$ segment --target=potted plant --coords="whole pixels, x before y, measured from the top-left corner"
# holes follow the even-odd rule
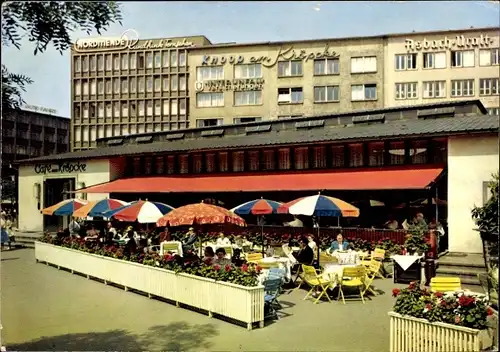
[[[406,288],[401,290],[397,288],[393,289],[393,296],[397,298],[392,310],[389,314],[391,318],[391,352],[399,351],[403,347],[398,345],[404,340],[410,347],[406,346],[408,350],[420,351],[445,350],[449,346],[462,346],[467,349],[458,349],[477,352],[491,346],[492,342],[488,335],[490,324],[488,317],[493,315],[493,310],[488,306],[486,297],[465,291],[443,293],[437,292],[433,293],[425,289],[419,288],[418,282],[413,282]]]
[[[404,246],[409,253],[412,254],[425,255],[430,247],[425,238],[428,230],[427,226],[422,224],[413,224],[408,227],[408,232]]]

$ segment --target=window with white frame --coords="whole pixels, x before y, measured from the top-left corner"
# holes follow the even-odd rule
[[[114,117],[120,117],[120,111],[121,111],[120,107],[120,103],[118,102],[114,102],[113,105],[113,109]]]
[[[186,53],[184,52],[179,52],[178,59],[178,63],[179,67],[183,67],[186,66]]]
[[[128,91],[128,81],[126,78],[121,80],[121,89],[122,93],[127,93]]]
[[[418,96],[418,92],[417,88],[418,84],[417,82],[407,82],[403,83],[396,83],[395,86],[395,99],[400,100],[412,99],[416,99]]]
[[[236,91],[238,92],[234,92],[234,105],[237,106],[254,105],[258,105],[262,104],[262,91]]]
[[[499,87],[499,78],[485,78],[479,80],[479,84],[480,88],[479,94],[483,96],[492,95],[496,95],[500,94]]]
[[[98,125],[97,134],[97,138],[104,138],[105,136],[105,132],[104,125],[100,125],[99,127]]]
[[[276,162],[275,159],[276,159],[274,150],[264,150],[263,153],[263,169],[268,171],[271,170],[275,170],[276,166]]]
[[[164,92],[168,92],[170,89],[170,82],[168,77],[163,77],[163,88],[162,88]]]
[[[161,92],[161,88],[162,88],[161,84],[161,80],[159,76],[155,76],[154,79],[154,91],[157,92]]]
[[[289,103],[294,104],[298,104],[303,103],[303,91],[302,87],[296,87],[292,88],[278,88],[278,104],[285,104]]]
[[[106,103],[106,117],[112,117],[112,104],[110,103]]]
[[[86,96],[89,94],[89,85],[88,81],[83,81],[82,83],[83,91],[83,95]]]
[[[89,58],[86,56],[84,56],[82,62],[82,71],[84,72],[88,72],[89,68]]]
[[[473,96],[474,94],[474,79],[468,79],[466,80],[452,80],[451,83],[451,96],[454,97],[460,97]]]
[[[174,99],[170,101],[170,111],[171,115],[178,115],[178,101]]]
[[[165,115],[169,115],[170,107],[169,100],[163,100],[163,114]]]
[[[101,78],[100,80],[99,78],[97,86],[97,91],[99,95],[105,94],[104,93],[104,82]]]
[[[451,51],[451,67],[474,67],[475,65],[475,55],[474,50],[465,50],[463,51]]]
[[[96,57],[97,56],[94,55],[90,56],[90,70],[91,72],[95,72],[96,70]]]
[[[83,104],[83,118],[88,118],[89,116],[89,108],[88,104]]]
[[[178,76],[176,75],[172,75],[170,81],[171,85],[170,88],[173,92],[174,91],[178,90]]]
[[[153,54],[149,52],[150,53],[146,53],[146,68],[153,68]]]
[[[316,147],[313,147],[313,168],[325,168],[327,163],[326,152],[326,147],[324,146],[320,146]]]
[[[74,60],[74,71],[77,73],[81,72],[81,58],[79,57],[75,57]]]
[[[127,102],[122,102],[121,107],[122,111],[121,112],[121,116],[124,117],[129,117],[129,107]]]
[[[178,63],[178,58],[177,51],[171,51],[170,56],[170,66],[173,67],[177,67]]]
[[[196,122],[196,127],[210,127],[223,125],[223,118],[206,118],[204,119],[197,119]]]
[[[353,101],[376,100],[377,98],[377,88],[376,84],[365,84],[363,85],[352,85],[351,88],[351,100]]]
[[[415,70],[417,67],[417,55],[416,53],[413,53],[409,54],[399,54],[395,55],[395,70]]]
[[[384,164],[384,152],[385,154],[384,142],[376,142],[372,143],[368,143],[368,152],[369,166],[383,166]]]
[[[122,54],[121,57],[121,66],[122,70],[125,69],[125,70],[128,69],[128,65],[129,59],[127,54]]]
[[[222,66],[206,66],[202,67],[197,67],[197,81],[214,80],[219,80],[224,79],[224,67]]]
[[[136,91],[136,78],[134,77],[132,77],[128,80],[130,80],[130,87],[129,89],[130,93],[135,93]]]
[[[296,60],[293,60],[289,61],[282,61],[278,62],[278,77],[283,77],[302,76],[303,73],[302,68],[302,61]]]
[[[83,142],[88,142],[89,140],[89,126],[82,126],[82,138]]]
[[[180,99],[179,102],[179,114],[182,115],[186,115],[186,100],[184,99]],[[183,119],[181,115],[181,120]]]
[[[422,83],[423,87],[423,98],[444,98],[446,95],[446,81],[425,81]]]
[[[259,169],[260,162],[259,151],[248,151],[247,156],[248,154],[248,163],[249,171],[258,171]]]
[[[114,70],[120,70],[120,58],[118,54],[117,54],[113,56],[113,62]]]
[[[97,70],[99,71],[103,71],[104,69],[104,56],[102,55],[97,55]]]
[[[153,102],[149,100],[146,103],[146,112],[147,116],[152,116],[153,114]]]
[[[95,79],[91,79],[90,82],[90,94],[92,95],[96,95],[97,91],[97,86],[96,81]]]
[[[218,161],[219,171],[222,172],[227,172],[228,170],[228,153],[226,152],[219,152],[218,155]]]
[[[154,55],[154,67],[156,68],[160,68],[162,64],[161,56],[161,52],[155,52]]]
[[[184,75],[179,75],[179,81],[178,83],[180,92],[181,91],[185,91],[186,89],[186,76]]]
[[[433,53],[423,53],[423,68],[426,69],[435,69],[446,68],[446,52],[435,52]]]
[[[234,65],[234,78],[236,79],[240,79],[261,78],[262,76],[262,68],[261,64],[236,64],[238,65]]]
[[[120,79],[116,78],[114,78],[113,81],[113,92],[116,93],[120,93]]]
[[[224,106],[224,94],[221,92],[201,92],[196,94],[197,107],[219,107]]]
[[[283,148],[278,150],[278,169],[281,170],[289,170],[290,168],[290,149],[288,148]]]
[[[363,145],[361,144],[352,144],[348,146],[349,154],[349,166],[352,167],[358,167],[363,166]]]
[[[280,115],[279,114],[278,119],[282,120],[280,119],[287,119],[300,118],[304,116],[301,114],[297,114],[299,115]]]
[[[145,81],[144,77],[138,77],[138,92],[140,93],[144,93],[145,89]]]
[[[129,56],[130,69],[136,69],[137,66],[136,55],[135,53],[130,53]]]
[[[237,151],[232,153],[232,171],[235,172],[240,172],[244,171],[244,152],[240,151]]]
[[[104,103],[98,103],[98,117],[103,117],[105,116],[104,111]]]
[[[236,117],[234,118],[233,119],[233,123],[236,124],[249,123],[254,122],[258,122],[262,120],[262,117]]]
[[[154,103],[154,114],[157,116],[161,116],[162,107],[161,100],[155,100]]]
[[[366,57],[352,57],[351,60],[351,73],[366,73],[377,72],[377,60],[376,56],[370,56]]]
[[[106,79],[105,84],[105,88],[106,94],[112,94],[112,80],[110,79]]]
[[[109,54],[108,53],[105,57],[106,70],[109,71],[113,70],[112,69],[113,62],[112,61],[112,56]]]
[[[146,91],[148,92],[152,92],[153,90],[153,78],[151,77],[147,77],[146,80]]]
[[[314,103],[329,102],[338,102],[339,100],[339,86],[319,86],[321,87],[316,86],[315,88],[314,86]]]
[[[139,101],[138,104],[138,115],[140,116],[144,116],[145,112],[145,102],[143,101]]]
[[[339,59],[316,59],[318,60],[314,60],[314,75],[332,75],[339,74]]]
[[[499,65],[500,59],[500,49],[498,48],[494,48],[490,49],[483,49],[479,51],[479,62],[480,66],[490,66]]]
[[[500,107],[496,107],[492,108],[487,108],[488,114],[491,115],[500,115]]]
[[[309,150],[306,146],[301,148],[296,148],[294,152],[294,163],[295,169],[299,170],[308,169],[309,167]]]
[[[74,85],[74,92],[75,96],[80,96],[81,94],[81,85],[80,81],[76,81]]]

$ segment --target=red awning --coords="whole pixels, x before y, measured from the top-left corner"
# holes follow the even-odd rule
[[[260,191],[339,190],[383,190],[406,189],[424,189],[429,187],[442,172],[443,168],[421,168],[419,169],[380,169],[319,172],[254,174],[198,175],[141,177],[120,179],[103,184],[92,186],[76,192],[85,193],[155,193],[218,192]]]

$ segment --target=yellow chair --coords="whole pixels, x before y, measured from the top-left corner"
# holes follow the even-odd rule
[[[320,275],[317,274],[316,269],[312,266],[302,265],[303,275],[303,280],[299,286],[304,282],[311,287],[307,294],[304,298],[304,300],[308,299],[311,294],[319,288],[321,289],[321,292],[314,302],[316,305],[323,295],[325,295],[330,303],[332,302],[326,290],[331,286],[331,280],[326,279]]]
[[[364,296],[368,290],[370,292],[375,296],[378,294],[372,289],[371,285],[373,281],[379,272],[382,264],[381,262],[374,260],[370,265],[366,273],[364,284],[365,284],[365,288],[363,294]]]
[[[370,260],[362,260],[361,263],[363,265],[368,269],[372,264],[374,262],[382,262],[385,258],[385,250],[380,248],[376,248],[371,252],[370,256]],[[379,272],[375,275],[380,278],[384,278],[384,276]]]
[[[356,288],[356,286],[359,290],[359,294],[362,300],[363,304],[365,303],[364,298],[364,292],[363,288],[365,287],[365,282],[364,282],[366,274],[366,268],[362,265],[354,267],[347,267],[343,269],[342,277],[339,281],[339,294],[342,298],[343,304],[345,304],[344,294],[343,291],[343,287]]]
[[[441,292],[454,291],[461,290],[461,281],[459,277],[433,277],[435,278],[431,278],[430,286],[431,288],[431,292]]]
[[[320,252],[320,256],[319,259],[320,265],[327,264],[334,264],[338,263],[338,258],[336,257],[331,256],[324,252]]]
[[[256,263],[260,260],[264,258],[263,257],[262,253],[249,253],[246,258],[247,262],[251,262]]]

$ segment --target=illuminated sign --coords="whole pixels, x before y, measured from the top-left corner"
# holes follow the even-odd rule
[[[181,48],[194,46],[194,44],[185,38],[181,40],[162,39],[156,40],[147,40],[139,45],[139,36],[136,30],[132,29],[128,29],[119,37],[103,37],[79,39],[75,42],[74,50],[78,52],[95,51],[139,50],[146,49],[158,49]]]
[[[284,50],[282,46],[275,57],[263,56],[252,56],[248,61],[242,55],[220,56],[211,56],[205,55],[202,59],[202,65],[223,65],[228,63],[233,65],[236,64],[255,64],[259,63],[266,67],[272,67],[276,65],[278,61],[300,60],[305,62],[316,59],[324,59],[328,58],[331,59],[340,57],[336,52],[330,50],[329,46],[327,44],[323,51],[309,51],[305,49],[294,49],[292,46]]]
[[[195,90],[198,92],[206,91],[213,92],[236,91],[248,91],[261,90],[263,89],[264,79],[234,79],[232,80],[219,80],[197,81],[195,84]]]
[[[35,105],[26,105],[25,104],[24,109],[29,110],[35,112],[50,114],[56,115],[57,114],[57,110],[43,107]]]
[[[86,163],[75,162],[77,163],[62,162],[58,164],[36,164],[34,168],[35,173],[39,174],[60,173],[72,173],[85,172],[87,167]]]
[[[481,34],[479,37],[466,37],[462,35],[457,36],[453,38],[444,37],[443,39],[433,40],[427,40],[425,37],[423,41],[418,41],[410,39],[405,39],[405,46],[408,51],[417,51],[421,50],[425,51],[430,50],[448,49],[449,50],[454,48],[461,49],[466,49],[478,47],[483,48],[488,48],[492,44],[494,40],[490,36]]]

